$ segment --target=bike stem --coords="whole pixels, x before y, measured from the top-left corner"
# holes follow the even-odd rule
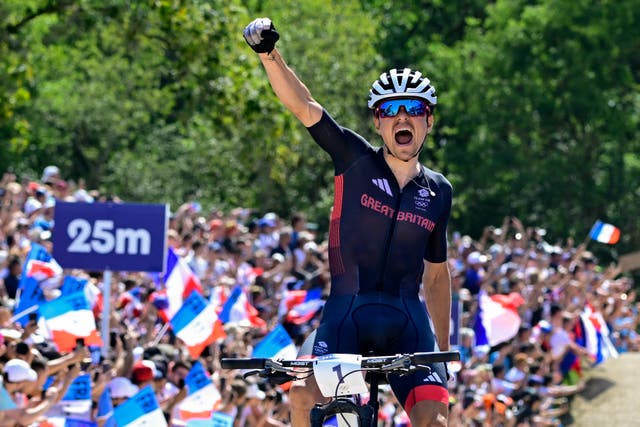
[[[369,404],[373,409],[373,415],[372,426],[377,427],[378,416],[379,408],[378,394],[379,374],[371,374],[370,383]]]

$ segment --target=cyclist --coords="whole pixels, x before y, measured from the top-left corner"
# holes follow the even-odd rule
[[[335,193],[330,225],[329,248],[331,291],[313,341],[309,343],[314,356],[332,353],[391,354],[421,351],[448,350],[451,297],[450,275],[446,260],[447,249],[446,234],[452,199],[452,186],[443,176],[421,165],[418,158],[426,137],[432,130],[436,100],[435,90],[426,77],[409,69],[391,69],[374,82],[369,95],[368,107],[373,110],[373,123],[383,142],[382,148],[375,148],[355,132],[338,125],[288,66],[275,46],[280,37],[269,18],[258,18],[244,29],[245,40],[258,53],[272,87],[279,99],[307,128],[313,138],[331,157],[335,170]],[[420,371],[414,374],[387,378],[395,395],[409,416],[413,427],[447,425],[448,392],[445,365],[434,364],[432,372]],[[309,425],[309,410],[322,399],[315,381],[309,380],[291,386],[290,396],[292,424],[296,427]],[[419,297],[421,283],[429,314]]]

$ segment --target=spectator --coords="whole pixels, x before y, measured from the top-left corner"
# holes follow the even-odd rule
[[[10,257],[9,261],[7,266],[6,275],[3,279],[3,286],[0,292],[4,298],[8,298],[12,300],[15,300],[21,274],[22,266],[19,256],[14,255]]]
[[[460,342],[464,366],[450,370],[451,425],[463,425],[516,422],[557,424],[560,415],[570,410],[570,402],[557,400],[584,391],[585,381],[579,378],[573,386],[562,383],[571,379],[565,365],[571,356],[582,361],[583,370],[593,362],[592,355],[575,339],[585,318],[597,319],[618,351],[640,351],[638,304],[632,281],[614,268],[600,268],[595,255],[571,244],[549,245],[540,234],[540,227],[523,228],[518,220],[488,229],[478,242],[467,236],[452,239],[449,255],[454,289],[461,301]],[[90,356],[89,349],[60,354],[53,340],[47,340],[38,324],[12,319],[26,257],[33,243],[43,243],[50,251],[53,207],[49,194],[88,202],[105,197],[94,191],[76,192],[72,181],[62,181],[59,175],[41,182],[19,181],[13,174],[5,174],[0,184],[0,324],[0,360],[3,366],[2,384],[15,408],[0,411],[0,425],[30,425],[44,415],[64,414],[60,400],[75,377],[83,373],[91,375],[94,405],[107,387],[112,393],[113,403],[118,406],[140,390],[136,385],[151,385],[171,424],[181,424],[179,407],[188,390],[183,383],[194,361],[187,355],[184,344],[169,330],[154,347],[151,343],[163,326],[153,300],[147,298],[158,283],[145,273],[114,273],[111,328],[116,338],[108,355],[93,368],[84,363]],[[303,214],[292,215],[292,223],[282,226],[276,214],[265,214],[257,219],[254,226],[266,236],[251,233],[252,221],[241,207],[228,214],[214,208],[208,213],[192,213],[187,202],[172,217],[168,234],[169,246],[182,248],[211,303],[221,307],[239,284],[272,328],[287,315],[286,297],[292,288],[327,287],[327,239],[309,231]],[[218,358],[222,356],[248,356],[266,331],[244,325],[226,324],[227,338],[208,347],[199,359],[213,374],[212,379],[222,395],[219,411],[250,427],[263,420],[276,426],[287,423],[287,392],[260,381],[252,388],[233,371],[220,371]],[[470,290],[475,287],[496,294],[518,291],[528,302],[520,311],[522,321],[518,334],[510,340],[491,347],[475,343],[474,321],[479,302]],[[381,393],[384,426],[406,422],[391,395]],[[87,292],[99,297],[102,275],[75,270],[69,274],[88,279]],[[313,320],[291,329],[295,343],[301,343],[314,326]],[[268,251],[261,249],[260,238],[275,242],[275,248]],[[54,383],[43,393],[42,389],[49,376]],[[101,313],[98,304],[95,313],[98,327]],[[59,291],[60,277],[50,283]],[[286,248],[298,238],[293,250]],[[99,422],[95,413],[86,416]],[[467,273],[476,277],[467,282]]]

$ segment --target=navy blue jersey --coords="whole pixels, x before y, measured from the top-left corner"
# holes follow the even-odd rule
[[[437,263],[446,261],[447,252],[446,231],[452,200],[452,187],[443,175],[430,170],[422,165],[420,173],[401,190],[394,176],[384,159],[382,148],[375,148],[359,135],[348,129],[340,126],[324,111],[321,120],[307,129],[315,140],[331,156],[335,169],[334,207],[331,216],[329,239],[329,257],[331,272],[331,296],[352,295],[370,292],[382,292],[406,297],[416,296],[419,292],[425,261]]]

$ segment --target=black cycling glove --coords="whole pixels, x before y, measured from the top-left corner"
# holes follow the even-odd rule
[[[276,43],[279,39],[279,34],[275,29],[273,24],[269,18],[258,18],[245,27],[243,34],[246,41],[253,50],[258,53],[270,53],[274,48]]]

